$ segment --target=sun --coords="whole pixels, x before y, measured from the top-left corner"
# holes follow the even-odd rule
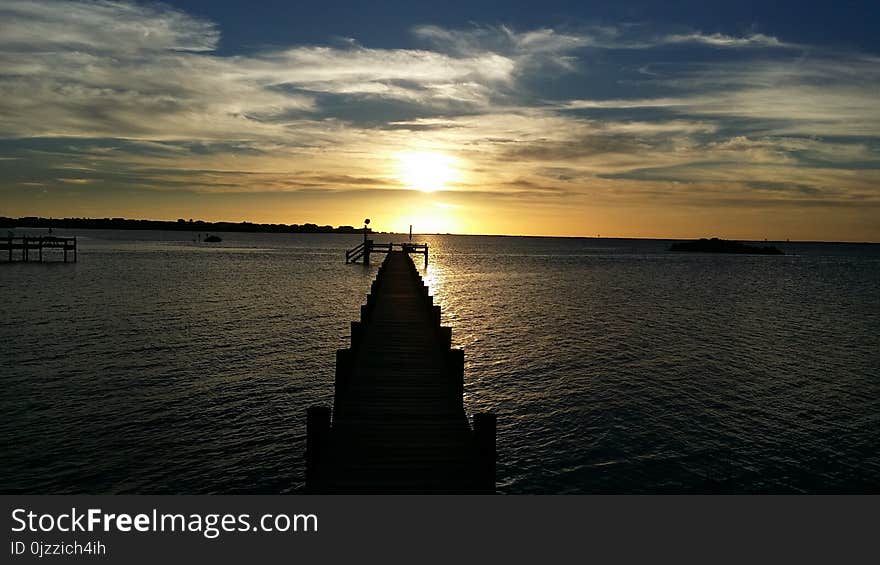
[[[455,159],[443,153],[418,151],[416,152],[403,152],[398,154],[397,177],[407,188],[427,192],[433,192],[445,189],[459,177],[455,165]]]

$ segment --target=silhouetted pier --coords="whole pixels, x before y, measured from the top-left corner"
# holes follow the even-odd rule
[[[463,407],[464,351],[451,348],[451,328],[441,326],[440,313],[407,251],[389,248],[361,312],[360,321],[351,322],[351,348],[337,351],[334,406],[331,413],[330,407],[310,407],[307,414],[306,485],[310,492],[337,493],[492,493],[495,485],[495,415],[488,413],[474,415],[472,429]]]
[[[77,242],[76,237],[36,236],[10,236],[0,239],[0,257],[5,257],[11,262],[16,259],[14,251],[19,250],[18,257],[22,262],[28,262],[34,259],[41,262],[44,260],[44,250],[55,249],[63,251],[63,261],[68,263],[68,252],[72,252],[72,261],[77,262]]]

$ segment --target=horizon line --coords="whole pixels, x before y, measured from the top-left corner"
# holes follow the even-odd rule
[[[795,239],[741,238],[725,237],[717,235],[683,236],[657,236],[575,235],[521,234],[487,233],[420,232],[413,232],[413,236],[420,235],[502,237],[553,238],[562,239],[601,239],[669,241],[674,240],[690,240],[715,237],[722,239],[752,242],[854,244],[878,244],[880,241],[852,240],[801,240]],[[80,221],[109,221],[148,222],[177,224],[181,222],[181,218],[170,220],[116,217],[78,217],[70,216],[61,218],[34,216],[9,217],[0,215],[0,222],[5,220],[20,221],[24,220],[53,221],[75,220]],[[311,222],[300,223],[256,222],[248,220],[237,221],[190,219],[182,223],[225,224],[249,224],[255,226],[304,226],[329,227],[336,229],[351,227],[356,232],[345,232],[340,234],[347,235],[359,233],[362,228],[347,224],[334,225]],[[387,235],[408,235],[408,232],[378,231],[371,228],[369,233]],[[300,232],[304,233],[331,233],[337,235],[341,232]],[[106,228],[61,228],[65,229],[108,229]],[[11,227],[30,227],[35,228],[40,226],[20,225]],[[149,228],[135,228],[128,229],[149,231]],[[262,233],[255,230],[253,233]]]

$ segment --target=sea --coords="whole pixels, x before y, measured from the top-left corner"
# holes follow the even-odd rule
[[[453,334],[453,346],[465,349],[465,408],[469,414],[491,410],[497,415],[498,493],[880,493],[880,244],[775,242],[785,256],[672,253],[666,240],[417,235],[431,250],[424,277]],[[335,351],[348,346],[350,321],[357,318],[378,266],[344,264],[344,252],[363,240],[360,235],[221,233],[222,243],[203,243],[197,233],[166,231],[56,230],[56,235],[78,236],[78,263],[65,263],[48,252],[44,263],[0,263],[0,427],[4,446],[0,464],[0,493],[295,493],[303,491],[306,408],[332,404]],[[374,235],[376,241],[403,241],[407,236]]]

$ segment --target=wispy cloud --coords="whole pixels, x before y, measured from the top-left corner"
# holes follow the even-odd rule
[[[30,52],[34,46],[100,51],[112,54],[170,50],[199,52],[215,50],[219,37],[219,32],[213,23],[187,14],[164,5],[149,5],[120,1],[98,0],[59,3],[48,1],[20,0],[5,0],[0,7],[0,46],[4,51],[15,50]]]
[[[799,46],[781,41],[778,38],[760,33],[756,33],[744,36],[735,36],[718,33],[705,34],[700,32],[670,34],[662,37],[659,42],[672,44],[683,43],[692,43],[703,44],[715,47],[732,48],[752,47],[793,48]]]
[[[880,128],[880,101],[875,93],[880,83],[880,61],[875,57],[849,53],[842,55],[833,52],[832,55],[722,63],[712,65],[696,64],[644,82],[643,87],[656,86],[678,94],[654,98],[612,99],[580,99],[564,101],[559,107],[570,110],[629,110],[646,109],[690,116],[712,117],[720,122],[731,119],[748,120],[737,124],[747,130],[784,135],[845,136],[876,136]]]
[[[553,65],[569,70],[573,61],[571,52],[583,48],[597,45],[595,36],[582,32],[573,33],[561,32],[548,28],[519,32],[507,26],[474,26],[470,29],[456,30],[442,28],[438,26],[425,25],[414,27],[413,34],[417,37],[427,41],[440,51],[467,57],[479,53],[491,52],[515,63],[516,68],[520,70],[533,65]]]

